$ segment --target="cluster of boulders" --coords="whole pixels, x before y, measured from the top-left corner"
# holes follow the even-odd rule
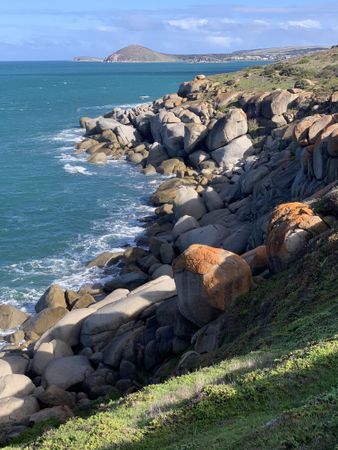
[[[289,266],[303,255],[317,236],[335,226],[338,217],[337,154],[338,118],[332,109],[336,103],[329,101],[318,103],[312,94],[296,89],[259,93],[223,91],[203,75],[190,82],[182,84],[177,94],[168,95],[152,103],[129,109],[117,108],[105,116],[94,119],[82,118],[80,124],[86,128],[86,138],[77,145],[76,153],[86,152],[90,163],[106,163],[108,158],[126,158],[139,166],[146,175],[162,174],[170,177],[163,181],[150,200],[156,208],[154,217],[145,219],[145,233],[137,238],[138,247],[131,247],[122,252],[105,252],[89,263],[89,267],[100,267],[105,275],[102,282],[73,291],[52,285],[36,303],[36,315],[30,316],[8,305],[0,305],[0,329],[8,330],[7,343],[0,355],[0,424],[11,427],[13,433],[32,423],[54,417],[63,420],[72,415],[73,409],[110,392],[129,393],[146,384],[159,381],[174,373],[181,373],[196,354],[215,351],[225,331],[216,319],[231,309],[234,302],[258,283]]]

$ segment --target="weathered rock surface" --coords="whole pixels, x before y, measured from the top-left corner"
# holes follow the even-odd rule
[[[6,330],[15,328],[19,326],[26,321],[29,316],[25,313],[10,305],[4,304],[0,304],[0,330]]]
[[[69,311],[62,306],[55,306],[57,307],[52,307],[44,309],[37,314],[38,315],[33,316],[26,321],[23,325],[23,330],[27,333],[34,333],[40,336],[49,329],[56,323],[64,317]]]
[[[25,374],[27,370],[29,363],[29,358],[23,356],[17,355],[7,355],[9,356],[5,356],[0,359],[0,376],[2,376],[12,374]]]
[[[81,343],[85,346],[94,346],[103,342],[114,336],[119,327],[125,323],[131,320],[149,306],[154,303],[162,301],[175,295],[176,291],[174,280],[168,276],[164,276],[145,284],[139,288],[133,291],[125,298],[115,302],[102,308],[97,311],[84,321],[81,331]]]
[[[248,130],[248,126],[247,119],[245,112],[241,109],[231,109],[225,116],[218,120],[212,129],[209,133],[207,139],[207,148],[211,151],[218,149],[224,146],[229,143],[233,140],[241,136],[246,134]]]
[[[52,341],[43,343],[37,348],[34,354],[32,365],[32,368],[35,373],[39,375],[42,375],[49,362],[53,360],[61,357],[72,356],[73,352],[70,346],[65,342],[61,340],[57,339],[53,339]]]
[[[201,245],[193,245],[174,261],[173,267],[178,297],[178,307],[182,315],[197,325],[202,326],[215,318],[230,305],[232,301],[242,294],[248,292],[252,283],[251,270],[247,263],[240,257],[228,251]]]
[[[252,153],[253,149],[252,143],[250,139],[245,135],[235,139],[227,145],[216,150],[212,151],[211,155],[213,160],[222,168],[226,170],[232,169],[240,160]]]
[[[51,285],[38,301],[35,307],[36,312],[38,313],[44,309],[57,306],[67,308],[66,300],[63,289],[59,285],[55,284],[56,285]]]
[[[93,372],[93,368],[91,366],[87,357],[79,355],[71,356],[54,359],[48,364],[43,374],[43,379],[47,386],[54,385],[63,389],[67,389],[76,384],[83,382],[87,375]]]
[[[42,343],[51,341],[54,339],[59,339],[65,342],[72,347],[79,343],[81,326],[82,326],[82,322],[85,318],[93,313],[95,309],[87,308],[84,309],[74,310],[70,312],[58,322],[50,329],[45,332],[37,342],[35,345],[36,350]]]
[[[13,397],[8,397],[0,399],[0,424],[28,423],[30,416],[37,412],[40,409],[36,398],[31,396],[23,398]]]
[[[307,204],[294,202],[280,205],[276,207],[271,217],[268,229],[267,240],[267,248],[268,262],[270,270],[275,273],[285,270],[296,260],[305,253],[307,244],[311,238],[327,230],[327,226],[320,217],[316,215]]]
[[[38,400],[44,405],[49,407],[65,405],[72,409],[75,405],[75,393],[68,392],[65,390],[55,385],[51,385],[37,395]]]
[[[174,200],[174,212],[176,219],[178,219],[186,215],[190,215],[196,219],[200,219],[207,211],[203,200],[193,188],[189,187],[181,187],[178,192]]]
[[[35,389],[35,387],[31,380],[27,376],[18,374],[10,374],[8,375],[0,376],[0,399],[7,397],[26,397],[33,393]]]

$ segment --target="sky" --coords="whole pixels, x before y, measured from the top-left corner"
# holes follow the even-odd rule
[[[222,0],[138,0],[58,0],[54,1],[42,0],[0,0],[0,60],[67,60],[77,56],[107,56],[122,47],[132,44],[140,44],[161,52],[186,54],[191,53],[228,53],[236,50],[275,47],[294,45],[338,45],[338,1],[300,0],[268,0]]]

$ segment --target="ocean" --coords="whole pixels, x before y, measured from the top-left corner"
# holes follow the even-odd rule
[[[67,288],[76,289],[101,277],[98,269],[85,269],[85,263],[101,252],[123,248],[131,244],[142,229],[139,219],[153,211],[148,202],[149,195],[160,181],[160,176],[146,177],[138,172],[135,167],[123,161],[114,161],[105,166],[93,166],[85,163],[85,157],[73,155],[74,145],[82,139],[83,133],[78,124],[79,116],[101,116],[116,106],[129,106],[153,100],[167,93],[176,92],[180,82],[192,79],[198,73],[213,74],[238,70],[258,62],[234,62],[222,64],[120,64],[57,62],[0,62],[0,303],[9,303],[30,312],[34,311],[34,304],[50,284],[56,282]]]

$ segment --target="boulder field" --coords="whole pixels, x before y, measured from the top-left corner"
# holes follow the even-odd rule
[[[296,88],[269,92],[241,92],[221,91],[218,85],[204,76],[198,76],[194,81],[183,83],[176,94],[170,94],[151,103],[128,109],[117,108],[100,118],[80,118],[86,134],[74,152],[88,154],[88,163],[103,164],[109,159],[125,157],[147,176],[166,176],[149,201],[156,207],[155,215],[144,219],[144,233],[136,238],[136,245],[121,252],[105,252],[88,263],[89,268],[99,267],[104,273],[103,281],[76,291],[52,284],[36,303],[36,314],[31,316],[8,305],[0,305],[0,326],[7,342],[0,352],[0,426],[13,430],[55,417],[62,421],[72,416],[74,408],[112,392],[119,395],[132,392],[149,383],[155,383],[174,373],[180,373],[180,367],[189,355],[215,351],[217,347],[218,319],[231,310],[233,302],[273,275],[286,269],[314,246],[322,234],[337,226],[338,210],[338,122],[337,103]]]

